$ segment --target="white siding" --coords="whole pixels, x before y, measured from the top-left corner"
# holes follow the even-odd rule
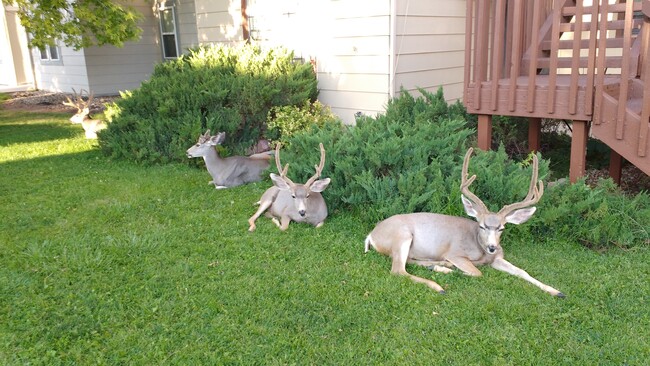
[[[434,92],[442,85],[446,99],[451,102],[462,98],[463,84],[465,12],[466,0],[395,0],[397,15],[395,27],[396,34],[395,45],[395,87],[398,92],[401,87],[417,96],[417,88],[422,88]]]
[[[75,51],[72,48],[61,45],[59,48],[60,56],[60,61],[51,62],[47,61],[41,62],[39,50],[32,50],[35,65],[36,85],[39,89],[57,92],[72,92],[73,87],[78,92],[82,89],[89,90],[89,85],[88,76],[84,54],[84,50]]]

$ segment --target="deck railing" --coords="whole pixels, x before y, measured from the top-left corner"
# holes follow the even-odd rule
[[[648,127],[650,115],[650,70],[646,70],[650,61],[650,0],[637,1],[629,0],[467,0],[465,74],[465,105],[470,113],[492,115],[513,115],[526,117],[591,121],[595,125],[605,124],[615,139],[627,141],[633,133],[638,157],[647,154]],[[635,125],[634,130],[628,130],[628,125]]]

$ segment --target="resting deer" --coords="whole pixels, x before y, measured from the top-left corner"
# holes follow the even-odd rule
[[[235,156],[220,158],[214,146],[222,144],[226,136],[225,132],[220,132],[215,136],[210,136],[210,130],[207,130],[204,135],[200,135],[196,144],[186,151],[188,158],[202,157],[204,159],[207,169],[213,180],[209,181],[208,184],[213,184],[216,189],[221,189],[238,186],[247,183],[260,181],[262,172],[268,168],[270,157],[268,154],[260,154],[251,157],[241,156]]]
[[[90,115],[90,106],[94,97],[92,92],[88,93],[88,97],[86,101],[83,98],[83,89],[81,89],[79,95],[73,87],[73,91],[75,100],[73,101],[70,97],[66,97],[67,101],[63,102],[63,104],[77,109],[77,113],[70,118],[70,121],[75,124],[82,124],[83,130],[84,128],[86,138],[91,139],[97,139],[97,131],[104,129],[108,126],[104,122],[98,119],[92,119]]]
[[[464,158],[461,181],[461,197],[466,213],[477,221],[464,218],[431,213],[418,213],[395,215],[379,223],[365,240],[365,253],[371,245],[375,250],[392,258],[392,273],[410,277],[415,282],[422,283],[443,294],[443,288],[434,281],[409,274],[405,268],[407,263],[427,266],[437,272],[450,273],[454,266],[470,276],[481,276],[481,272],[476,265],[489,265],[494,268],[522,278],[554,296],[565,297],[563,293],[535,279],[526,272],[505,260],[503,250],[500,244],[500,237],[506,223],[519,224],[526,222],[535,212],[537,207],[530,207],[537,203],[543,194],[543,184],[541,180],[537,186],[538,168],[537,156],[533,156],[533,171],[528,194],[523,201],[505,206],[497,213],[490,212],[482,201],[468,189],[476,178],[475,174],[468,179],[468,167],[472,149],[470,148]]]
[[[253,216],[249,218],[249,231],[254,231],[256,227],[255,221],[263,212],[269,209],[266,216],[272,217],[274,223],[283,231],[287,229],[291,221],[309,223],[320,228],[328,215],[327,206],[320,192],[324,191],[330,183],[330,178],[316,180],[321,174],[325,161],[325,151],[321,142],[320,146],[320,163],[315,167],[316,173],[303,184],[296,184],[287,177],[288,163],[283,170],[279,158],[280,144],[276,144],[275,157],[276,165],[280,176],[270,173],[274,186],[265,191],[259,202],[260,206]]]

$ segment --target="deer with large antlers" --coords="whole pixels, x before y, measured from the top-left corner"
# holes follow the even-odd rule
[[[220,132],[214,136],[210,136],[210,130],[206,130],[205,134],[200,135],[196,144],[191,147],[186,151],[188,158],[202,157],[205,162],[207,170],[213,179],[208,184],[214,185],[216,189],[221,189],[233,187],[252,182],[260,181],[262,172],[268,168],[270,159],[270,155],[264,153],[256,154],[253,156],[232,156],[224,158],[220,157],[215,148],[216,145],[222,144],[226,137],[225,132]]]
[[[500,243],[500,237],[506,223],[519,224],[526,222],[537,211],[535,206],[542,196],[544,187],[542,181],[537,182],[538,172],[538,158],[533,155],[533,171],[528,193],[523,201],[504,206],[498,213],[490,212],[486,206],[469,188],[477,175],[468,176],[468,166],[472,151],[470,147],[464,158],[461,181],[461,199],[467,214],[477,220],[475,221],[466,218],[430,213],[418,213],[395,215],[379,223],[365,239],[365,253],[372,247],[377,251],[392,258],[392,273],[410,277],[415,282],[422,283],[441,293],[445,292],[441,286],[434,281],[409,274],[405,268],[407,263],[422,265],[438,272],[449,273],[454,267],[471,276],[481,276],[481,271],[475,266],[486,265],[524,279],[552,295],[563,298],[563,293],[537,280],[524,271],[504,259],[504,253]]]
[[[86,138],[91,139],[97,138],[97,131],[104,129],[108,126],[101,120],[90,118],[90,107],[94,96],[92,92],[88,93],[88,98],[84,101],[83,96],[84,89],[81,89],[79,95],[73,87],[74,101],[68,96],[63,104],[77,109],[77,113],[70,118],[70,121],[75,124],[81,124],[85,132]]]
[[[321,193],[326,189],[330,182],[330,178],[316,180],[320,177],[325,161],[325,152],[322,142],[319,146],[320,150],[320,163],[315,168],[315,174],[303,184],[296,184],[287,177],[288,163],[283,170],[280,160],[280,144],[276,144],[275,157],[276,165],[280,175],[270,174],[274,186],[265,191],[259,202],[259,207],[255,214],[249,218],[249,231],[254,231],[256,227],[255,222],[258,217],[268,209],[267,216],[272,218],[274,223],[283,231],[287,229],[291,221],[309,223],[317,227],[322,226],[328,214],[327,207]]]

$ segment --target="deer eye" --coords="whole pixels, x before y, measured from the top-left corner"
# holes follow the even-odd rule
[[[310,195],[308,194],[307,193],[306,198],[309,198]]]
[[[483,226],[479,226],[480,229],[483,230],[487,230],[487,227]]]
[[[295,194],[293,194],[291,195],[294,200],[296,198]]]

